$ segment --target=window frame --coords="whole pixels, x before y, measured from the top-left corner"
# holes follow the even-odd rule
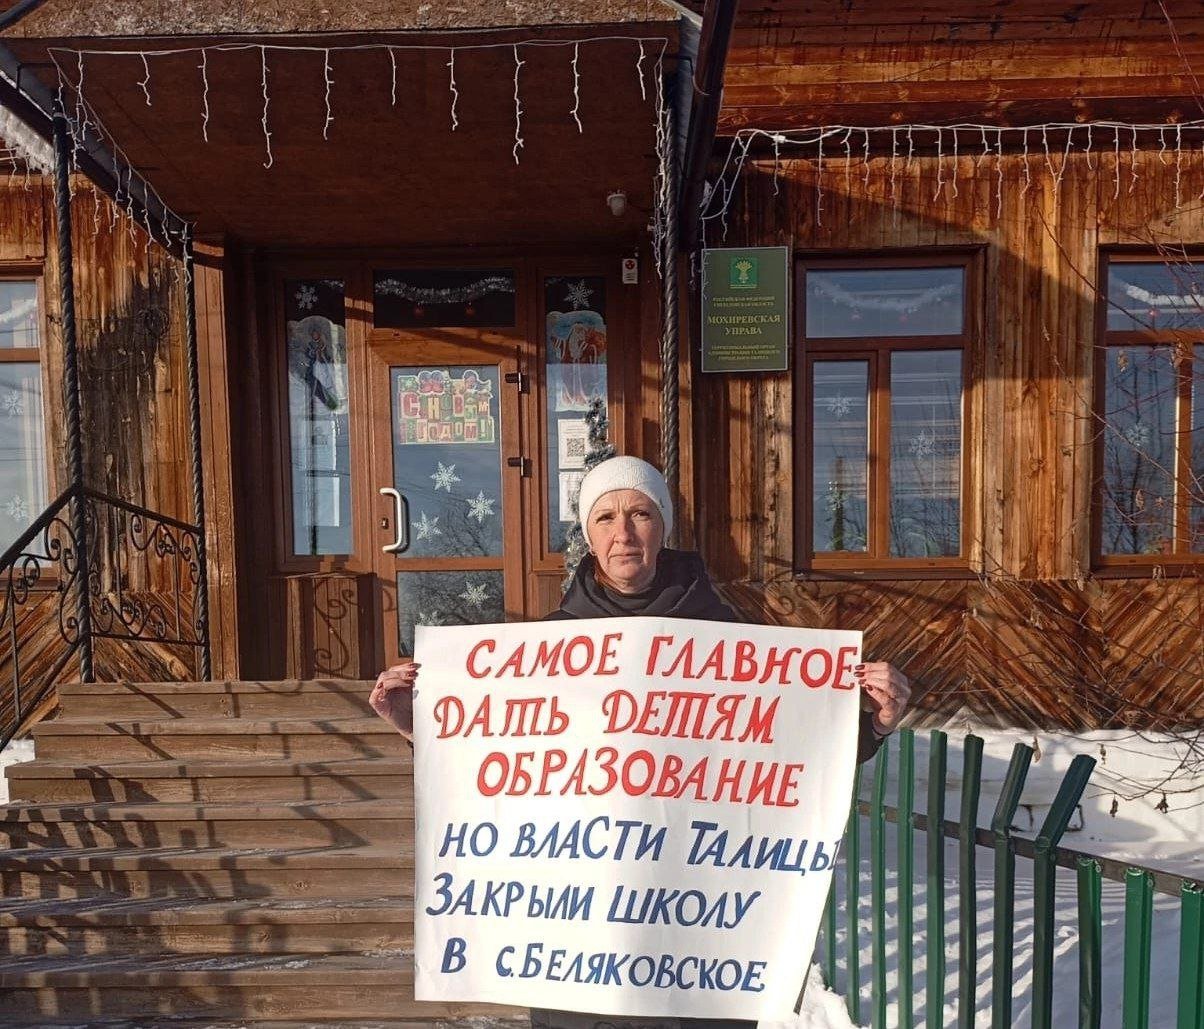
[[[794,563],[797,574],[814,577],[946,578],[969,574],[969,528],[967,499],[970,485],[971,365],[977,320],[973,317],[977,300],[976,253],[964,250],[929,250],[921,254],[875,252],[862,257],[814,255],[797,258],[794,271],[795,309],[793,336],[796,358],[793,388],[794,424]],[[942,557],[889,557],[890,449],[890,356],[893,352],[955,350],[961,352],[959,554]],[[868,540],[866,552],[814,552],[813,545],[812,439],[815,433],[812,406],[814,364],[818,361],[866,361],[868,376],[869,427],[867,501]],[[806,337],[807,271],[925,268],[929,267],[961,267],[963,274],[962,331],[960,335]]]
[[[1107,319],[1110,304],[1109,275],[1112,264],[1166,264],[1165,256],[1147,249],[1101,248],[1099,257],[1096,314],[1096,331],[1092,364],[1091,418],[1098,431],[1094,431],[1090,545],[1092,568],[1106,573],[1121,574],[1147,574],[1154,569],[1194,568],[1204,563],[1204,551],[1193,552],[1185,549],[1191,505],[1186,486],[1191,476],[1191,448],[1193,360],[1182,362],[1176,370],[1176,445],[1174,476],[1173,550],[1165,554],[1107,554],[1103,553],[1105,426],[1102,413],[1106,407],[1107,358],[1110,350],[1117,347],[1165,347],[1176,349],[1188,338],[1194,356],[1195,348],[1204,345],[1204,330],[1175,329],[1108,330]],[[1204,252],[1199,247],[1181,251],[1185,263],[1204,264]]]
[[[40,516],[46,505],[51,504],[60,491],[53,457],[52,422],[50,414],[54,405],[48,377],[48,314],[45,301],[44,267],[39,263],[18,262],[0,262],[0,282],[33,281],[35,288],[38,308],[37,312],[38,342],[37,347],[0,348],[0,364],[38,364],[41,385],[43,467],[47,494],[42,500],[42,507],[30,512],[30,525]],[[46,579],[51,585],[57,578]]]

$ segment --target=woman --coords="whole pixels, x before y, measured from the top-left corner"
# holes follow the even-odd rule
[[[673,507],[664,478],[653,466],[636,457],[614,457],[595,466],[582,480],[578,504],[588,548],[558,609],[547,616],[548,620],[645,615],[735,622],[741,619],[716,593],[699,554],[663,547],[673,527]],[[866,662],[853,669],[864,697],[857,759],[864,762],[876,752],[881,740],[897,727],[911,695],[908,678],[885,662]],[[412,738],[412,691],[420,665],[405,661],[381,673],[369,698],[373,709],[408,739]]]
[[[716,593],[699,554],[664,548],[673,524],[673,509],[666,482],[653,466],[635,457],[614,457],[595,466],[581,482],[578,506],[589,546],[558,609],[547,616],[549,620],[643,615],[736,622],[740,618]],[[853,672],[862,688],[862,711],[857,760],[872,758],[883,738],[896,728],[910,698],[909,680],[887,663],[858,664]],[[413,739],[412,691],[420,665],[408,661],[387,670],[380,675],[369,698],[373,709],[408,739]],[[723,1020],[626,1019],[532,1011],[532,1024],[540,1029],[593,1029],[602,1024],[658,1029],[677,1024],[710,1029],[755,1025],[750,1022]]]

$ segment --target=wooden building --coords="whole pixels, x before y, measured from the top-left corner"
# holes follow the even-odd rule
[[[1204,711],[1204,449],[1204,351],[1200,347],[1204,174],[1197,67],[1203,22],[1193,5],[1030,4],[952,5],[844,4],[838,10],[781,0],[741,6],[731,39],[704,237],[708,246],[788,246],[794,286],[789,372],[697,375],[694,467],[697,538],[714,574],[748,613],[786,623],[864,628],[870,652],[904,666],[925,693],[918,705],[929,718],[1049,728],[1196,725]]]
[[[605,395],[617,448],[671,466],[681,545],[700,549],[723,592],[753,620],[866,629],[868,653],[900,664],[918,684],[917,719],[1053,728],[1193,726],[1204,713],[1204,355],[1197,295],[1204,294],[1204,17],[1187,2],[804,3],[800,0],[459,3],[140,3],[18,0],[0,8],[0,314],[0,742],[38,715],[36,761],[8,770],[15,805],[0,810],[0,1007],[27,1025],[160,1014],[239,1019],[513,1019],[514,1013],[415,1005],[405,959],[412,937],[409,756],[367,709],[363,680],[410,648],[415,624],[537,618],[556,605],[590,398]],[[703,372],[701,248],[786,247],[792,297],[786,371]]]

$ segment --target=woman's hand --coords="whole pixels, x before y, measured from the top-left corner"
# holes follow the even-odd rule
[[[419,665],[409,661],[390,667],[380,674],[370,694],[369,701],[374,711],[408,740],[413,741],[413,699]]]
[[[869,662],[855,666],[853,673],[862,690],[862,708],[873,713],[872,724],[874,731],[880,736],[888,735],[896,729],[909,703],[911,692],[909,679],[901,672],[887,662]]]

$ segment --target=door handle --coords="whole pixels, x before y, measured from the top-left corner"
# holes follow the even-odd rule
[[[394,542],[383,546],[382,551],[389,554],[402,554],[410,547],[409,520],[409,513],[408,502],[399,491],[391,487],[383,487],[378,490],[380,495],[391,497],[394,503],[395,535]]]

